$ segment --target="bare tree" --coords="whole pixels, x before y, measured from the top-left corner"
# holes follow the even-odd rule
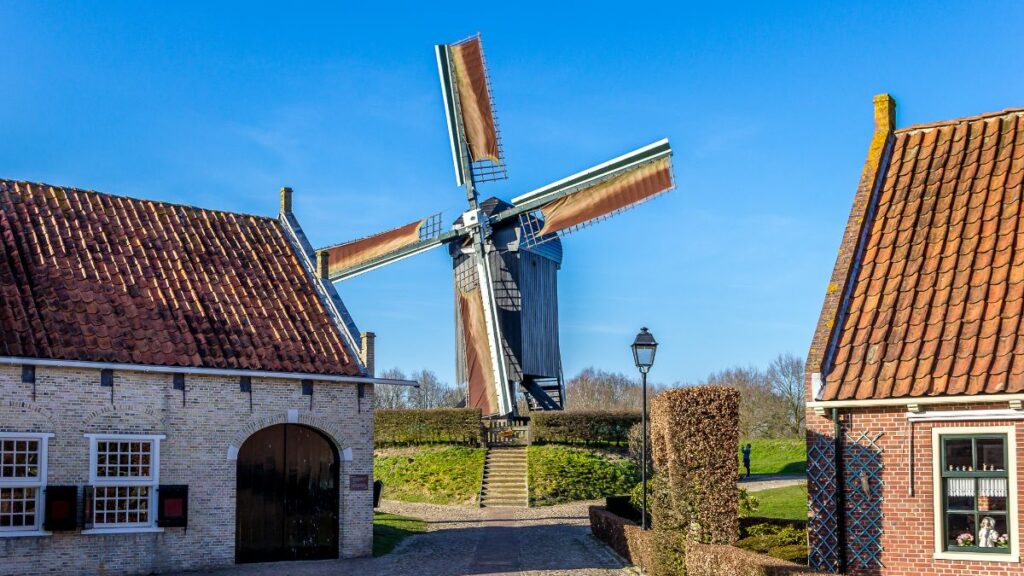
[[[422,409],[443,407],[446,393],[449,389],[448,385],[440,381],[434,372],[425,369],[411,374],[411,379],[418,381],[419,387],[408,390],[408,407]]]
[[[785,353],[776,357],[768,367],[767,376],[774,393],[780,397],[785,406],[787,418],[786,419],[789,435],[796,436],[802,436],[805,428],[805,411],[804,363],[802,359],[790,353]]]
[[[703,384],[731,386],[740,391],[741,399],[740,422],[740,435],[744,438],[764,438],[785,435],[787,431],[786,423],[787,413],[783,402],[774,392],[766,373],[757,367],[735,367],[709,375]]]
[[[389,385],[381,385],[379,384],[374,386],[374,407],[378,409],[387,409],[404,408],[408,406],[407,397],[409,389],[405,386]],[[379,378],[391,379],[406,380],[405,374],[398,368],[393,368],[382,371]]]

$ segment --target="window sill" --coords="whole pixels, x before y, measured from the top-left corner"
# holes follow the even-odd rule
[[[992,553],[952,552],[936,552],[933,557],[940,560],[956,560],[986,562],[1001,562],[1005,563],[1012,562],[1019,562],[1019,553],[1015,552],[1011,554]]]
[[[25,531],[0,531],[0,539],[6,538],[29,537],[40,537],[49,536],[53,533],[43,530],[27,530]]]
[[[80,534],[87,535],[125,534],[146,533],[160,533],[164,532],[164,528],[158,527],[106,527],[104,528],[96,528],[83,530]]]

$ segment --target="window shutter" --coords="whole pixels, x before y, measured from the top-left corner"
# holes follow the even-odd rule
[[[77,517],[76,519],[78,486],[46,486],[45,491],[45,505],[43,523],[43,529],[50,532],[63,531],[71,531],[77,529]]]
[[[83,490],[82,524],[84,529],[92,529],[94,526],[94,486],[85,486]]]
[[[188,505],[188,485],[159,485],[158,490],[158,502],[157,527],[187,527]]]

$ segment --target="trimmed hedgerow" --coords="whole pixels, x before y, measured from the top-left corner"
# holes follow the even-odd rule
[[[473,446],[481,446],[481,411],[477,409],[388,409],[376,411],[374,415],[374,442],[376,447],[436,444],[457,444]]]
[[[686,556],[686,576],[719,576],[725,574],[737,576],[777,576],[802,575],[806,576],[823,574],[812,570],[807,567],[783,560],[766,556],[731,546],[719,545],[709,545],[692,542],[687,545]],[[798,556],[797,551],[798,545],[788,546],[786,552],[793,556]]]
[[[637,411],[553,411],[531,413],[530,430],[532,442],[536,444],[548,443],[598,445],[624,444],[628,442],[630,428],[641,420],[641,413]]]
[[[589,514],[591,529],[594,536],[605,543],[623,558],[630,559],[630,553],[626,533],[626,526],[636,526],[635,522],[608,511],[606,507],[596,506],[589,506]]]

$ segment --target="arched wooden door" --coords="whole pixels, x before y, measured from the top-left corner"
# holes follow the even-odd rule
[[[280,424],[263,429],[250,436],[240,448],[237,462],[236,563],[310,559],[338,558],[339,519],[339,469],[337,449],[327,437],[312,428],[294,424]]]

